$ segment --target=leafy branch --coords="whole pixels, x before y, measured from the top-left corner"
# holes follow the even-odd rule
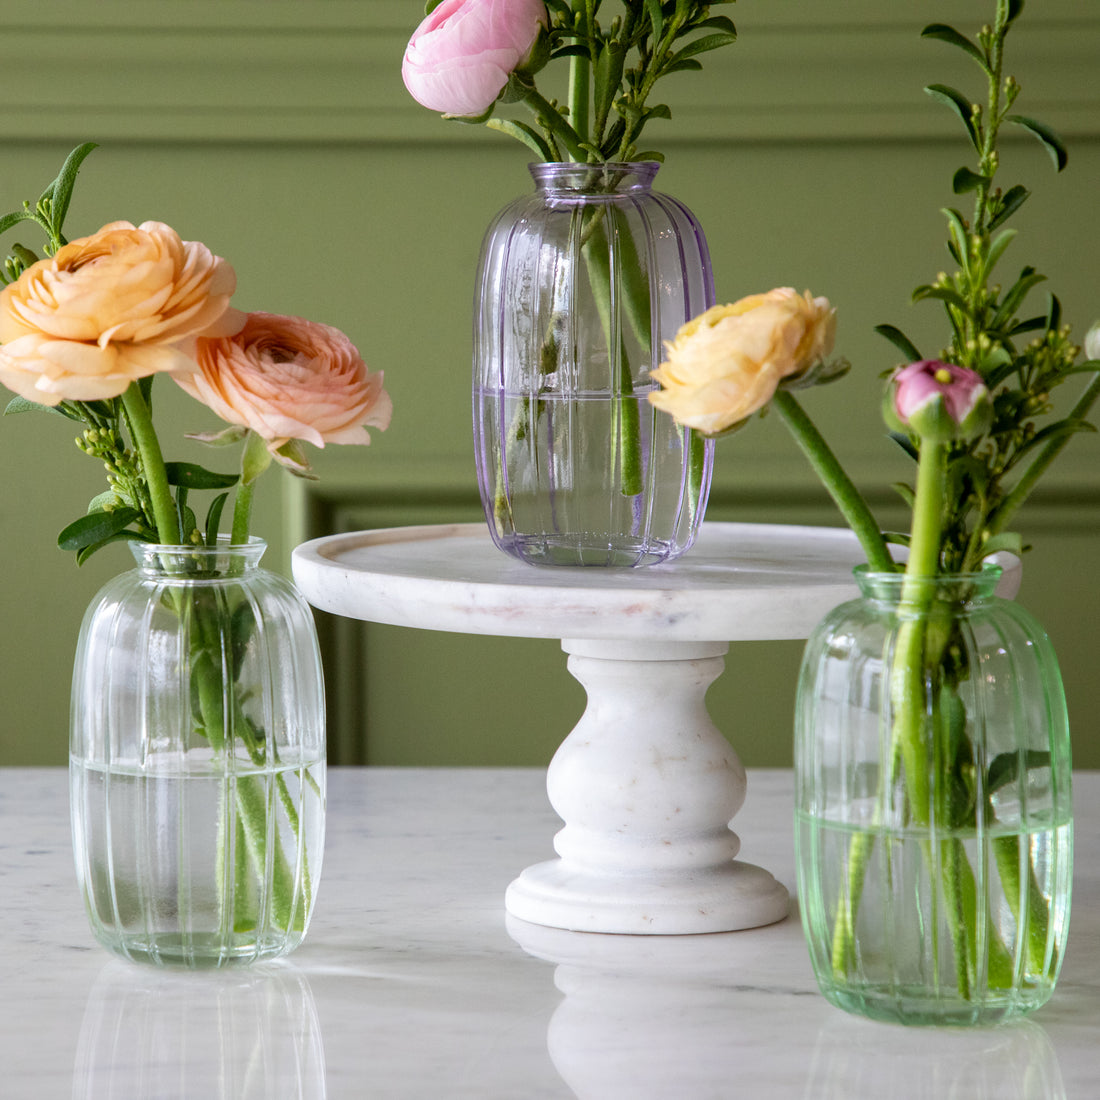
[[[1013,111],[1021,89],[1014,77],[1004,75],[1004,47],[1007,34],[1025,6],[1023,0],[998,0],[995,22],[982,28],[973,40],[947,24],[931,24],[922,35],[960,49],[978,66],[986,80],[984,103],[978,103],[954,87],[933,83],[924,91],[959,117],[976,158],[976,165],[957,168],[951,182],[955,196],[975,195],[970,220],[954,207],[944,210],[948,228],[947,251],[957,270],[915,289],[912,301],[937,300],[947,313],[951,342],[936,357],[979,372],[993,396],[994,418],[989,431],[974,440],[956,442],[949,448],[941,556],[944,571],[972,571],[995,549],[1023,550],[1021,540],[1007,528],[1040,477],[1074,435],[1095,429],[1085,420],[1100,388],[1094,378],[1068,416],[1044,423],[1054,412],[1050,393],[1078,373],[1100,371],[1100,361],[1076,362],[1081,349],[1072,341],[1057,298],[1051,295],[1041,315],[1020,316],[1029,295],[1046,277],[1026,265],[1007,287],[995,282],[996,271],[1017,232],[1004,226],[1031,196],[1021,184],[1002,190],[995,181],[1000,167],[999,140],[1005,125],[1023,129],[1041,142],[1059,172],[1069,161],[1064,144],[1049,126]],[[908,337],[893,325],[876,327],[911,361],[925,358]],[[916,453],[915,439],[905,440],[909,453]]]
[[[492,117],[496,103],[481,117],[462,121],[482,122],[523,142],[543,161],[570,160],[590,163],[642,160],[663,160],[663,154],[652,150],[638,152],[638,142],[649,119],[671,119],[668,104],[648,102],[657,82],[670,74],[702,69],[698,56],[736,41],[736,27],[728,17],[710,15],[711,6],[735,0],[667,0],[624,0],[622,12],[603,25],[598,18],[603,0],[546,0],[551,21],[534,59],[523,69],[513,73],[501,102],[522,102],[535,114],[536,128],[519,121]],[[569,95],[567,104],[545,99],[537,90],[534,76],[550,61],[565,58],[570,62]]]

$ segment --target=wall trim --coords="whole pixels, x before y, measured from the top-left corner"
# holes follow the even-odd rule
[[[90,137],[115,143],[410,143],[436,145],[504,139],[483,129],[445,122],[414,104],[401,85],[399,69],[405,42],[424,10],[419,0],[101,0],[4,0],[0,20],[5,47],[5,97],[0,109],[0,136],[9,141],[75,141]],[[659,148],[703,141],[711,143],[946,139],[957,137],[957,122],[920,92],[926,82],[971,81],[976,74],[961,52],[919,39],[919,28],[934,17],[909,5],[869,0],[811,0],[797,5],[738,5],[729,9],[742,34],[737,45],[708,56],[703,73],[673,77],[661,87],[675,118],[648,131]],[[1100,54],[1100,12],[1081,13],[1079,0],[1045,0],[1027,11],[1012,41],[1014,70],[1024,84],[1026,113],[1041,118],[1070,138],[1100,137],[1100,86],[1095,79],[1095,60]],[[988,18],[989,0],[953,0],[954,13],[935,13],[966,30]]]

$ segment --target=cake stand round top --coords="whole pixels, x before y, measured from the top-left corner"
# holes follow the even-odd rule
[[[857,540],[847,529],[731,523],[704,523],[693,548],[673,562],[639,568],[533,566],[500,552],[481,523],[390,528],[327,536],[300,545],[293,553],[293,576],[308,600],[320,610],[377,623],[456,632],[520,637],[695,642],[805,638],[827,611],[857,594],[851,570],[864,560]]]

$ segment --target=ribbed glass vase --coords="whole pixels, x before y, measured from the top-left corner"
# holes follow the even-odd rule
[[[302,941],[309,923],[321,870],[325,814],[325,707],[320,658],[311,610],[291,583],[258,567],[265,544],[255,538],[249,544],[198,547],[133,544],[139,567],[108,582],[88,610],[81,629],[73,678],[70,753],[71,813],[76,870],[94,935],[110,950],[133,960],[198,968],[244,963],[285,954]]]
[[[814,970],[825,998],[846,1010],[879,1019],[918,1024],[988,1024],[1035,1009],[1052,995],[1063,958],[1069,921],[1072,868],[1071,756],[1067,715],[1057,658],[1042,628],[1021,605],[992,595],[1000,571],[992,566],[980,574],[915,579],[856,570],[863,597],[833,610],[807,644],[798,689],[795,744],[797,869],[801,914]]]
[[[475,449],[481,499],[491,535],[501,550],[534,564],[636,566],[671,560],[689,547],[702,520],[710,481],[714,445],[650,407],[646,394],[656,387],[649,373],[660,365],[664,343],[680,326],[715,302],[709,254],[701,226],[680,202],[652,190],[656,163],[602,164],[532,164],[536,191],[504,208],[487,231],[479,263],[475,305],[473,398]]]

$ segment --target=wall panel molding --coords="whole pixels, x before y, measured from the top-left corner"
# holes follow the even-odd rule
[[[0,135],[7,140],[79,140],[93,131],[100,141],[159,143],[450,143],[502,140],[484,129],[445,122],[414,104],[403,88],[398,70],[406,41],[424,9],[418,0],[82,0],[4,0],[0,21],[5,47],[5,95],[0,110]],[[742,34],[738,44],[708,56],[703,73],[675,76],[659,87],[674,112],[673,124],[653,124],[651,137],[661,147],[696,142],[933,139],[958,136],[956,120],[920,93],[932,81],[971,81],[977,74],[959,51],[919,39],[920,27],[932,18],[928,4],[814,0],[796,5],[743,3],[729,9]],[[1039,90],[1026,107],[1072,139],[1100,134],[1100,84],[1093,78],[1100,49],[1100,11],[1082,12],[1079,0],[1046,0],[1028,9],[1012,41],[1014,73]],[[989,16],[989,0],[955,0],[934,14],[968,30]]]

